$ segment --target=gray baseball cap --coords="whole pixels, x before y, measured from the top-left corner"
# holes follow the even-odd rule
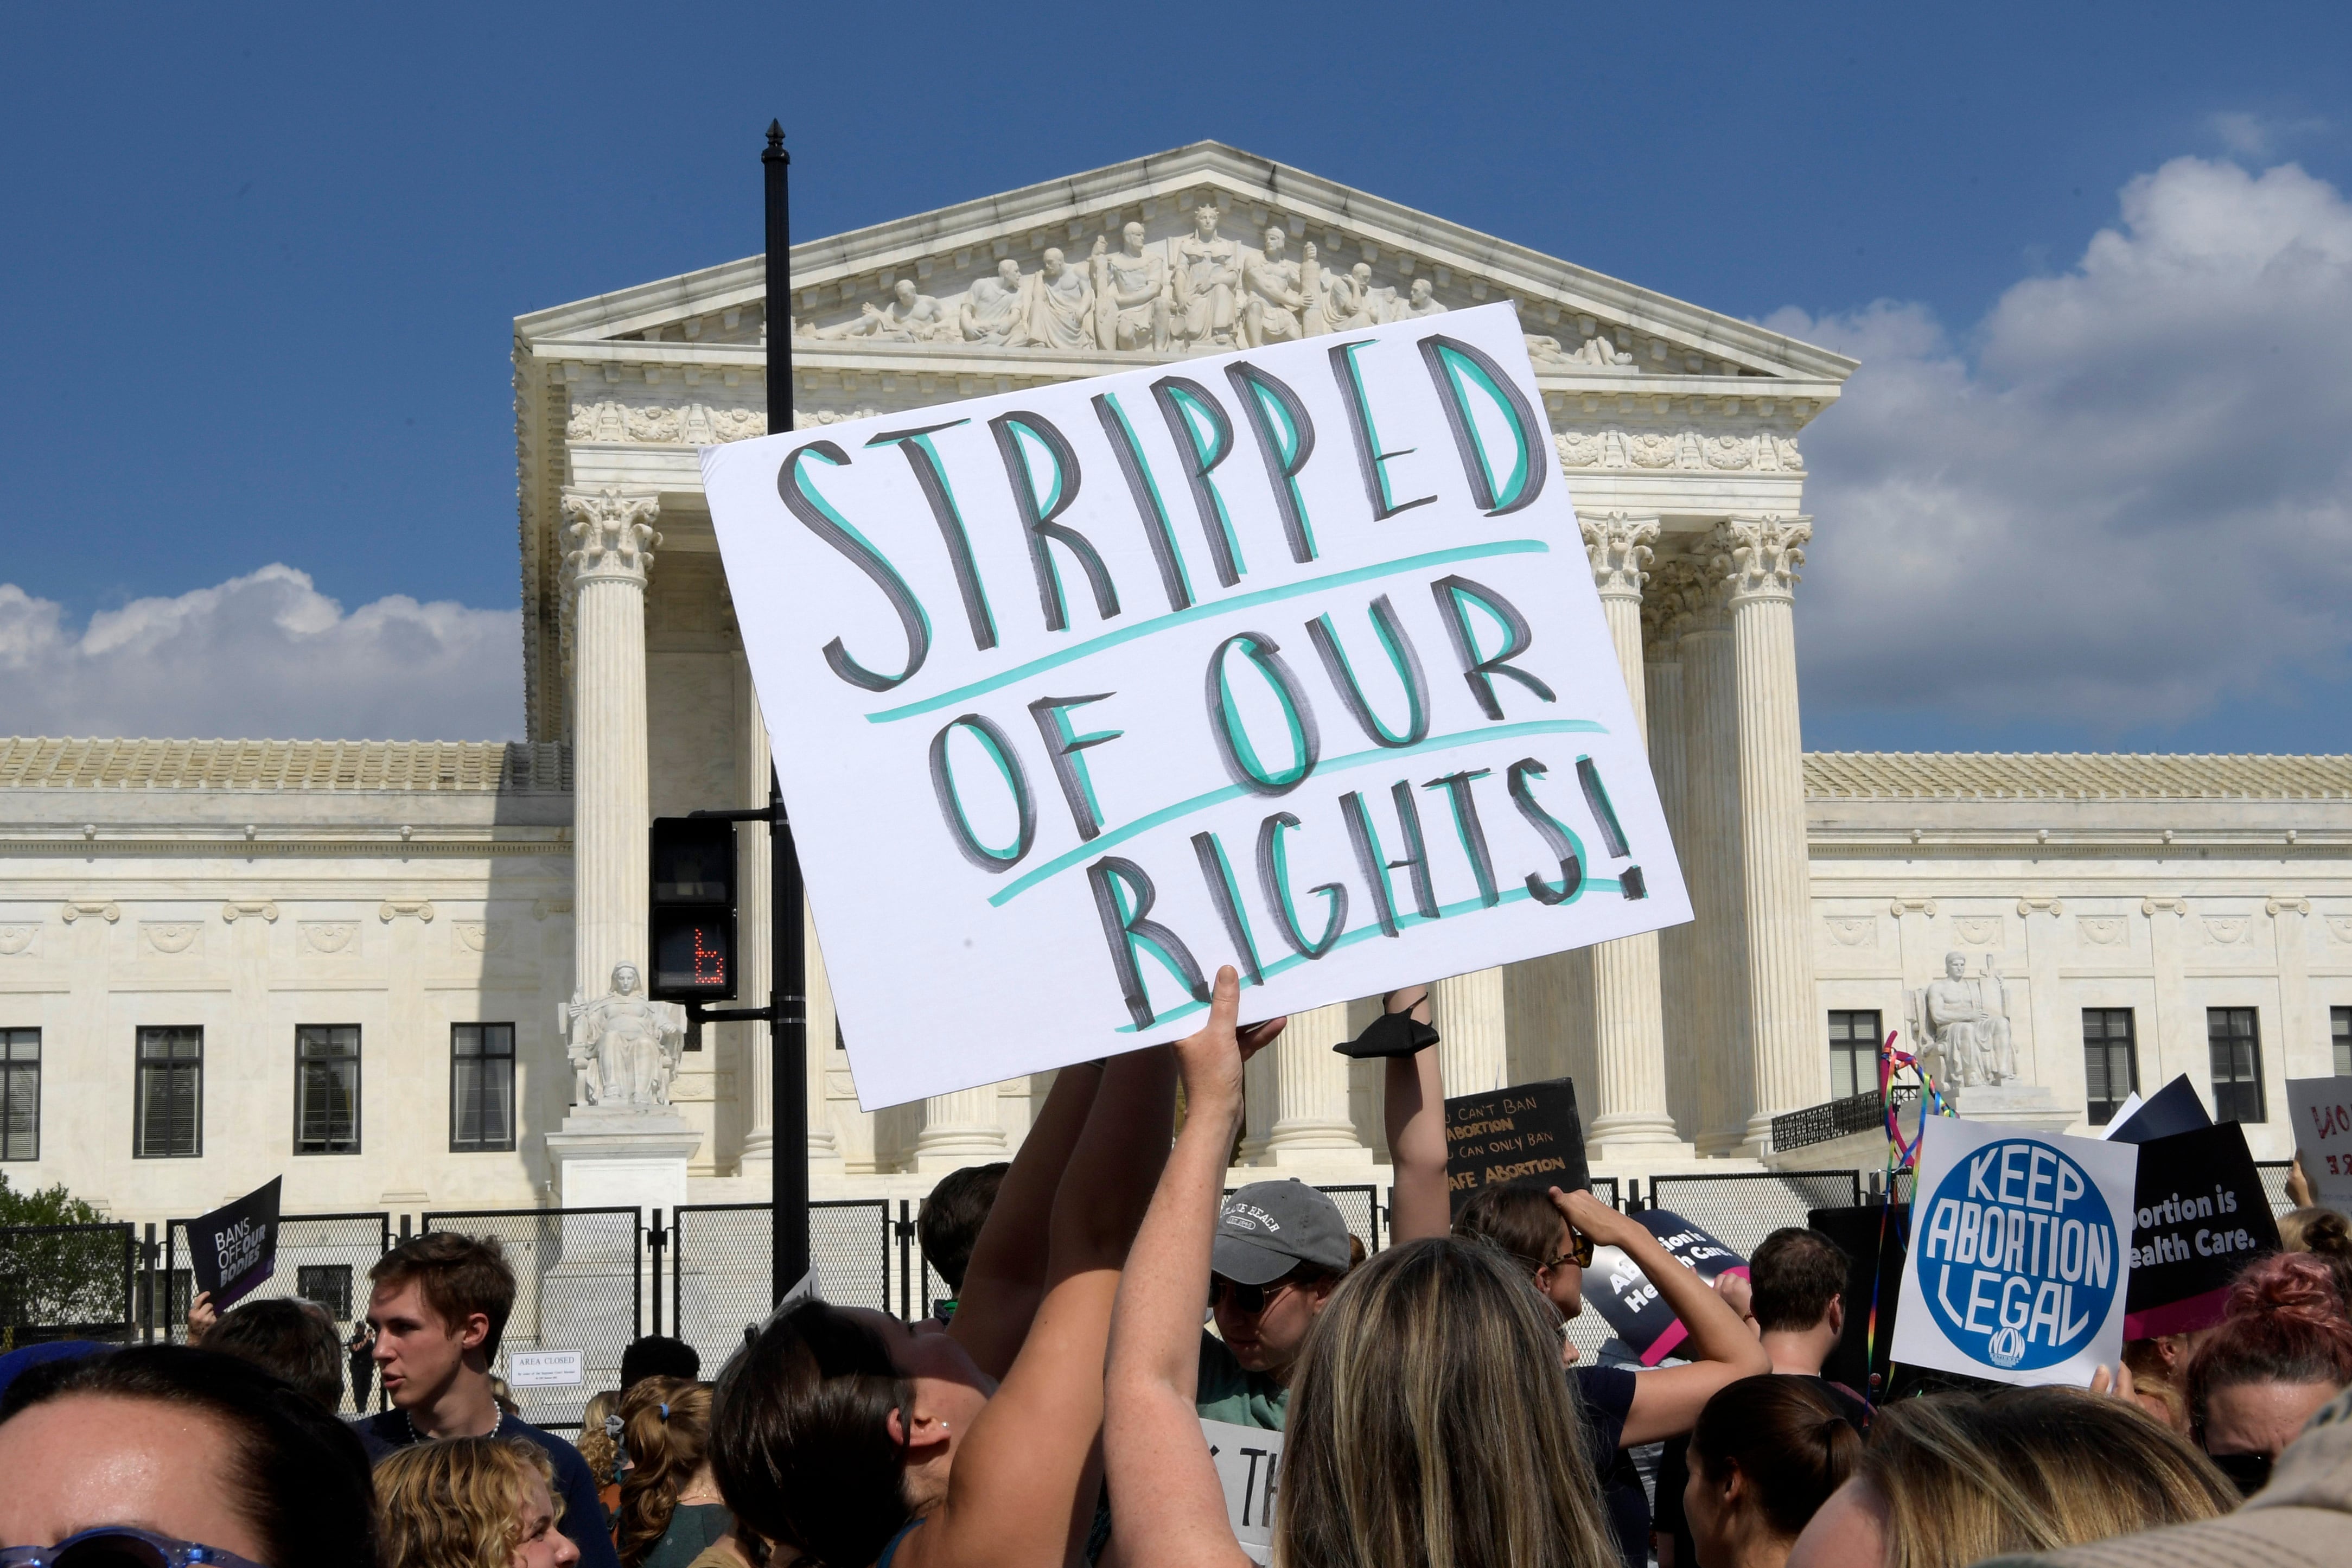
[[[1225,1198],[1213,1245],[1213,1273],[1243,1285],[1264,1285],[1279,1279],[1304,1262],[1339,1274],[1347,1271],[1352,1259],[1349,1234],[1331,1198],[1296,1179],[1261,1182],[1245,1186]]]

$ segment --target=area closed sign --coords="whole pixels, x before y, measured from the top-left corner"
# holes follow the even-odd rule
[[[1175,1037],[1198,1026],[1218,966],[1240,971],[1248,1016],[1282,1014],[1686,921],[1689,906],[1515,313],[1500,305],[706,447],[703,478],[748,658],[770,733],[861,1102],[884,1106]]]

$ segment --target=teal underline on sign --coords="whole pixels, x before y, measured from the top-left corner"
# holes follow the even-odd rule
[[[1150,1027],[1155,1028],[1207,1010],[1207,1005],[1192,1000],[1182,1005],[1158,1013]],[[1327,951],[1335,951],[1383,933],[1377,921],[1342,933]],[[1261,965],[1261,973],[1270,979],[1310,961],[1297,953]],[[1595,878],[1586,879],[1570,901],[1588,891],[1622,892],[1622,884],[1615,879]],[[1483,908],[1482,900],[1475,897],[1439,907],[1439,918],[1454,918]],[[1532,897],[1529,889],[1523,886],[1500,892],[1496,905],[1523,901]],[[1431,917],[1398,911],[1394,923],[1402,929],[1431,922]],[[1118,1026],[1115,1032],[1130,1035],[1139,1032],[1132,1023]]]
[[[1000,907],[1034,885],[1137,836],[1201,810],[1243,797],[1247,792],[1240,785],[1230,785],[1190,798],[1103,833],[1015,879],[988,900],[992,907]],[[1501,725],[1431,738],[1411,746],[1369,750],[1318,762],[1314,776],[1364,766],[1382,760],[1449,750],[1475,742],[1539,734],[1572,732],[1607,732],[1603,725],[1591,720],[1554,720]]]
[[[1456,562],[1506,554],[1549,552],[1549,544],[1539,540],[1509,540],[1429,552],[1243,595],[1155,617],[1090,639],[928,699],[866,714],[868,721],[879,724],[935,711],[1103,650],[1186,624],[1315,592]]]

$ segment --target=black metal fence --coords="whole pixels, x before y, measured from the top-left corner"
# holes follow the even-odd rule
[[[0,1352],[34,1342],[73,1338],[128,1340],[137,1328],[136,1306],[140,1248],[134,1227],[126,1222],[0,1228]]]
[[[1811,1209],[1857,1205],[1864,1193],[1860,1171],[1853,1170],[1744,1173],[1659,1175],[1649,1184],[1650,1206],[1668,1210],[1704,1228],[1746,1257],[1772,1231],[1788,1226],[1804,1226]]]
[[[1874,1131],[1884,1126],[1885,1104],[1874,1090],[1774,1116],[1770,1122],[1770,1139],[1775,1152],[1784,1152],[1845,1136]],[[1915,1105],[1921,1096],[1917,1087],[1899,1085],[1890,1092],[1895,1105]]]
[[[764,1321],[772,1308],[772,1220],[769,1205],[683,1205],[674,1212],[666,1242],[669,1251],[667,1290],[667,1331],[694,1346],[702,1358],[704,1376],[711,1379],[744,1337],[745,1330]],[[903,1264],[894,1271],[893,1255],[905,1256],[887,1199],[813,1201],[810,1205],[810,1258],[818,1286],[830,1302],[911,1315],[898,1298],[909,1294]]]

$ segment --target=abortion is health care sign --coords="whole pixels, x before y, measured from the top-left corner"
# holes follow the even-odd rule
[[[2122,1346],[2136,1207],[2137,1146],[1951,1118],[1928,1118],[1919,1152],[1910,1250],[1902,1282],[1892,1354],[1896,1362],[2014,1384],[2084,1384],[2098,1364],[2118,1364]]]
[[[1498,305],[706,447],[704,482],[862,1103],[885,1106],[1177,1037],[1198,1027],[1219,965],[1240,971],[1245,1017],[1280,1015],[1687,921],[1688,901],[1514,312]]]

